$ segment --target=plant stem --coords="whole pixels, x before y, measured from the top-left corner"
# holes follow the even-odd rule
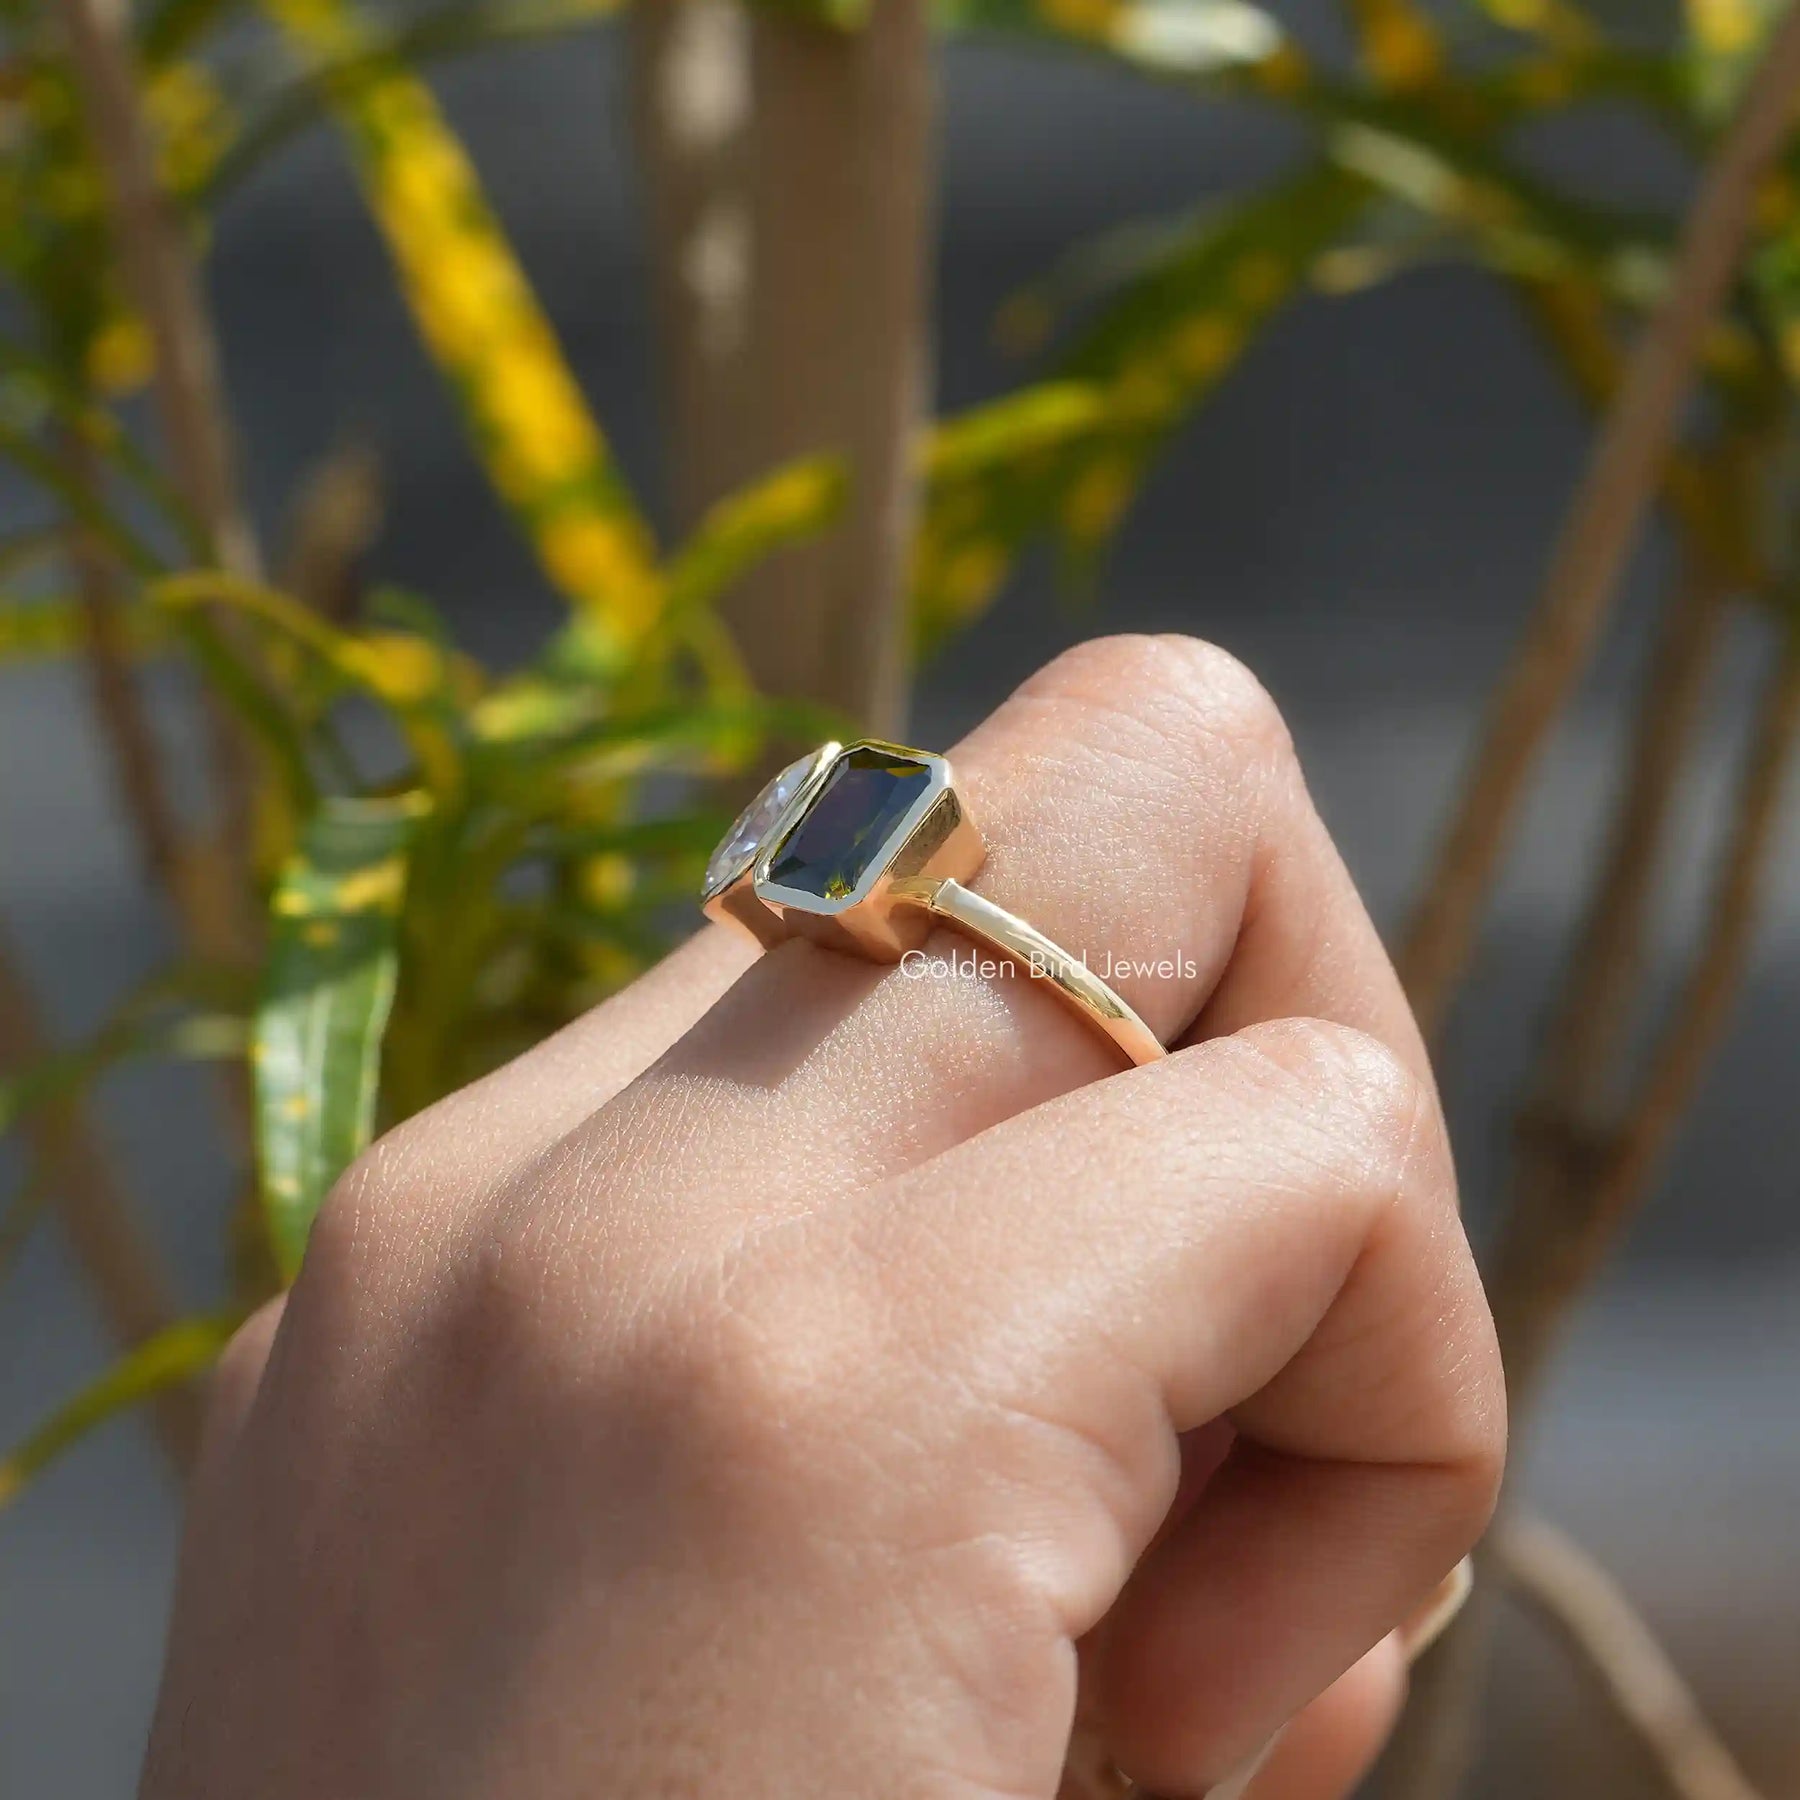
[[[826,452],[843,456],[852,479],[849,501],[839,527],[742,583],[725,609],[758,686],[773,695],[817,700],[888,734],[899,730],[904,711],[907,566],[916,504],[915,447],[926,389],[932,82],[928,12],[923,0],[881,0],[860,32],[838,32],[762,7],[752,17],[755,108],[748,141],[752,199],[751,401],[746,418],[746,466],[760,473],[799,455]]]
[[[1630,1023],[1631,1000],[1639,985],[1651,908],[1675,799],[1701,720],[1703,702],[1718,661],[1727,616],[1726,593],[1709,565],[1689,558],[1663,620],[1628,748],[1626,784],[1614,816],[1600,874],[1567,966],[1566,984],[1546,1036],[1534,1113],[1554,1112],[1572,1129],[1592,1119],[1611,1091],[1607,1076]]]
[[[1684,537],[1687,554],[1710,562],[1719,579],[1748,590],[1765,584],[1767,576],[1741,526],[1743,510],[1733,486],[1740,473],[1742,445],[1729,440],[1707,457],[1679,445],[1672,446],[1665,465],[1660,500]],[[1520,279],[1514,284],[1529,318],[1581,400],[1598,412],[1613,404],[1623,378],[1622,360],[1611,329],[1606,294],[1589,281],[1560,276],[1541,279]]]
[[[1578,1544],[1547,1522],[1529,1516],[1513,1518],[1494,1540],[1490,1554],[1504,1580],[1564,1641],[1650,1755],[1674,1800],[1761,1800],[1656,1638],[1611,1576]]]
[[[383,504],[381,464],[373,449],[353,442],[330,453],[306,478],[292,507],[281,565],[281,585],[295,599],[332,623],[344,624],[356,614],[360,598],[359,563],[379,533]]]
[[[1690,561],[1664,617],[1649,676],[1638,703],[1626,770],[1601,867],[1565,973],[1558,1003],[1547,1030],[1528,1099],[1517,1122],[1516,1169],[1502,1253],[1517,1220],[1522,1241],[1533,1244],[1581,1205],[1606,1156],[1620,1098],[1621,1065],[1644,972],[1644,946],[1677,791],[1698,734],[1704,697],[1718,658],[1727,614],[1723,590],[1705,566]],[[1495,1305],[1510,1315],[1513,1289],[1535,1283],[1535,1270],[1495,1276]],[[1527,1401],[1523,1368],[1509,1365],[1515,1414],[1522,1417]]]
[[[157,179],[152,135],[143,110],[122,0],[57,0],[83,104],[107,186],[115,237],[131,295],[149,330],[156,351],[152,392],[180,490],[219,568],[251,580],[261,571],[255,539],[238,491],[234,453],[211,318],[181,222]],[[250,777],[242,734],[218,706],[207,705],[208,730],[227,843],[240,867],[249,865]]]
[[[1483,907],[1543,744],[1587,664],[1681,423],[1706,333],[1735,273],[1758,182],[1784,143],[1800,91],[1800,7],[1791,7],[1778,25],[1686,219],[1668,291],[1640,335],[1558,540],[1540,597],[1514,659],[1491,699],[1478,748],[1452,821],[1396,960],[1428,1038],[1436,1038],[1472,951]]]
[[[208,841],[186,830],[164,778],[162,751],[143,702],[130,657],[117,582],[117,566],[104,542],[79,515],[70,515],[64,531],[85,629],[85,657],[93,712],[108,753],[114,781],[148,881],[168,895],[187,953],[201,963],[227,965],[247,952],[246,925],[231,866]],[[239,1145],[248,1142],[248,1084],[242,1068],[224,1064],[218,1077],[228,1125]],[[91,448],[73,432],[63,435],[59,453],[73,489],[96,492],[100,470]]]
[[[1623,1049],[1630,988],[1641,967],[1641,945],[1654,872],[1680,767],[1690,742],[1719,617],[1703,582],[1675,602],[1638,724],[1633,769],[1571,977],[1570,997],[1546,1047],[1538,1100],[1522,1120],[1518,1175],[1493,1256],[1489,1287],[1516,1423],[1529,1418],[1563,1322],[1641,1201],[1717,1044],[1745,971],[1779,822],[1784,777],[1800,746],[1800,627],[1786,620],[1780,657],[1768,680],[1742,774],[1710,910],[1691,972],[1652,1050],[1645,1074],[1627,1100],[1614,1101],[1612,1069]],[[1472,1607],[1416,1672],[1412,1700],[1385,1767],[1387,1800],[1432,1800],[1454,1791],[1466,1766],[1476,1701],[1485,1671],[1489,1614],[1485,1604]]]
[[[132,1346],[155,1335],[179,1316],[169,1281],[102,1152],[94,1125],[75,1097],[61,1096],[32,1111],[22,1125],[38,1179],[54,1194],[57,1213],[77,1261],[91,1285],[111,1333],[121,1345]],[[0,1071],[10,1073],[35,1066],[52,1054],[52,1045],[29,986],[4,941],[0,939]],[[186,1475],[197,1451],[202,1417],[202,1393],[191,1384],[159,1395],[152,1416],[159,1439],[178,1472]]]
[[[240,504],[213,329],[182,225],[156,177],[152,137],[142,110],[125,15],[116,0],[58,0],[83,100],[106,179],[121,259],[156,348],[154,397],[180,485],[222,568],[252,578],[259,562],[254,540]]]
[[[752,245],[750,203],[744,171],[752,82],[748,16],[730,0],[643,0],[628,17],[635,135],[645,185],[667,428],[667,458],[676,533],[685,538],[712,505],[755,473],[744,457]]]
[[[1738,789],[1713,896],[1693,966],[1652,1048],[1645,1072],[1613,1125],[1535,1191],[1523,1188],[1501,1231],[1490,1288],[1512,1395],[1518,1407],[1528,1409],[1571,1304],[1595,1272],[1653,1180],[1727,1023],[1747,967],[1781,817],[1780,800],[1800,736],[1800,630],[1785,622],[1780,656],[1768,679]]]
[[[86,667],[93,714],[108,750],[112,775],[147,881],[180,894],[187,848],[183,828],[164,779],[161,753],[136,682],[122,614],[115,567],[95,533],[79,517],[69,517],[63,532],[84,626]],[[90,448],[70,431],[61,435],[60,458],[71,485],[91,492],[98,486],[98,464]]]

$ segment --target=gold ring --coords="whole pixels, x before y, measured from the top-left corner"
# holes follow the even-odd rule
[[[712,854],[701,898],[707,915],[743,926],[767,948],[795,935],[883,962],[899,962],[922,948],[934,920],[945,921],[1050,987],[1137,1065],[1162,1058],[1167,1050],[1137,1013],[1086,965],[1026,922],[966,887],[985,861],[986,847],[958,790],[949,763],[941,756],[876,740],[828,743],[779,772],[748,805]]]

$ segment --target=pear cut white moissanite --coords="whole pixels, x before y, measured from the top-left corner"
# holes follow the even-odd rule
[[[793,761],[770,780],[740,814],[709,859],[704,878],[704,894],[709,897],[736,880],[749,869],[812,767],[818,753],[810,752]]]

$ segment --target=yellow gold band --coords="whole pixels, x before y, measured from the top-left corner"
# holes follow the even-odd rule
[[[889,891],[893,901],[919,905],[1047,983],[1073,1009],[1110,1039],[1135,1066],[1164,1058],[1169,1053],[1151,1028],[1109,984],[1025,921],[952,879],[915,879],[895,881]]]
[[[796,935],[880,961],[897,963],[920,948],[935,918],[948,923],[1049,986],[1086,1021],[1106,1035],[1133,1064],[1147,1064],[1168,1054],[1150,1026],[1081,958],[1075,957],[1021,919],[962,885],[976,876],[987,850],[944,757],[879,740],[831,742],[796,760],[771,779],[740,815],[709,860],[701,902],[708,915],[748,930],[766,949]]]

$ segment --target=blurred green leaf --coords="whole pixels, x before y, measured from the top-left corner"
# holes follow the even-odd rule
[[[503,795],[516,807],[577,768],[590,780],[619,780],[658,771],[721,775],[743,768],[758,746],[771,740],[819,740],[842,733],[847,722],[827,708],[804,700],[779,701],[748,693],[711,700],[686,697],[656,707],[598,713],[588,697],[539,683],[520,683],[498,691],[480,708],[475,763],[480,791],[491,798]]]
[[[1060,39],[1102,51],[1154,74],[1173,77],[1204,77],[1235,73],[1256,73],[1278,88],[1291,78],[1285,65],[1299,60],[1273,11],[1237,0],[937,0],[938,21],[948,29]]]
[[[0,600],[0,666],[11,662],[55,659],[80,654],[87,643],[88,626],[80,605],[71,599],[52,597],[18,601]],[[168,648],[173,637],[168,623],[144,608],[128,607],[122,613],[126,646],[135,654],[148,654]]]
[[[346,632],[280,590],[211,570],[163,578],[147,591],[157,606],[184,615],[214,604],[259,622],[320,661],[343,685],[363,691],[390,709],[418,757],[420,776],[436,791],[451,791],[461,784],[460,734],[450,716],[451,691],[463,677],[472,693],[481,684],[480,674],[438,639],[409,632]]]
[[[57,526],[47,525],[18,530],[0,538],[0,581],[18,577],[56,559],[65,547],[67,533]]]
[[[1355,29],[1359,60],[1375,85],[1389,92],[1405,93],[1430,88],[1438,83],[1446,69],[1443,38],[1429,14],[1412,0],[1349,0],[1348,10]]]
[[[127,568],[141,575],[155,575],[166,566],[162,558],[88,486],[73,479],[50,453],[12,425],[0,419],[0,458],[10,462],[57,500],[70,516],[80,521],[102,539]]]
[[[1507,273],[1539,276],[1560,265],[1582,265],[1633,304],[1644,305],[1660,291],[1670,234],[1666,220],[1588,205],[1528,173],[1498,148],[1506,127],[1522,115],[1593,96],[1626,95],[1660,109],[1675,104],[1670,59],[1620,51],[1587,35],[1557,52],[1475,73],[1448,75],[1429,11],[1406,0],[1362,0],[1365,58],[1380,84],[1338,79],[1310,64],[1272,23],[1247,29],[1242,53],[1184,70],[1179,59],[1134,55],[1120,40],[1138,7],[1111,0],[973,0],[952,10],[953,22],[979,28],[1036,32],[1195,88],[1266,101],[1317,126],[1328,154],[1345,169],[1459,228],[1486,259]],[[1209,11],[1175,2],[1170,12],[1184,19]],[[1257,33],[1274,30],[1275,39],[1259,48]]]
[[[712,604],[751,569],[778,549],[808,540],[826,528],[841,511],[849,484],[842,464],[834,457],[813,457],[790,463],[714,505],[666,567],[666,608],[674,630],[699,609]]]
[[[51,425],[82,445],[103,467],[121,477],[155,511],[190,554],[199,556],[205,539],[169,481],[121,422],[90,390],[68,376],[50,358],[14,338],[0,335],[0,417],[15,437],[43,456],[32,435]],[[35,479],[45,479],[34,466],[27,468]],[[67,490],[58,490],[67,503]]]
[[[296,852],[279,877],[271,902],[268,958],[253,1030],[257,1151],[265,1217],[278,1266],[287,1281],[297,1273],[311,1225],[333,1182],[368,1144],[373,1130],[382,1041],[394,996],[409,847],[426,809],[419,796],[386,799],[326,798],[303,828]]]
[[[1790,141],[1779,168],[1765,179],[1758,194],[1758,238],[1748,260],[1748,286],[1790,390],[1800,385],[1800,148]],[[1699,111],[1712,122],[1723,118],[1732,110],[1775,22],[1786,9],[1783,0],[1685,0],[1687,62]]]
[[[1028,541],[1045,534],[1060,542],[1070,571],[1085,571],[1116,528],[1159,445],[1219,383],[1270,318],[1301,288],[1313,263],[1356,219],[1372,191],[1363,179],[1324,163],[1259,194],[1217,208],[1142,245],[1117,289],[1060,362],[1061,381],[1037,391],[1041,425],[1059,420],[1067,429],[1007,452],[1005,426],[985,433],[995,455],[933,483],[916,555],[914,585],[915,644],[924,653],[983,607]],[[1056,299],[1041,293],[1013,303],[1009,313],[1036,306],[1048,331],[1059,323]],[[1025,427],[1032,415],[1015,396],[1015,422]],[[967,443],[982,440],[963,426]]]
[[[1558,47],[1537,55],[1508,59],[1481,73],[1477,89],[1508,121],[1577,105],[1623,101],[1673,133],[1678,142],[1701,147],[1691,85],[1681,58],[1667,51],[1667,37],[1651,48],[1632,48],[1602,36],[1570,29],[1545,32]]]
[[[245,121],[193,199],[211,208],[295,136],[324,118],[364,83],[379,83],[398,64],[417,69],[448,58],[508,44],[528,43],[581,31],[614,18],[624,10],[625,0],[470,0],[460,4],[442,5],[393,25],[372,30],[367,46],[287,77],[244,102]]]
[[[751,0],[751,4],[839,31],[859,31],[867,22],[875,0]]]
[[[934,425],[926,441],[922,458],[924,474],[930,483],[949,485],[982,477],[1005,465],[1091,437],[1106,426],[1111,415],[1110,394],[1103,384],[1077,381],[1052,381],[1035,385]]]
[[[1052,380],[975,408],[934,428],[921,453],[926,479],[923,513],[913,563],[911,632],[915,654],[928,655],[948,632],[976,617],[997,589],[1026,539],[1043,525],[1049,503],[1045,491],[1072,452],[1083,443],[1098,441],[1115,421],[1109,389],[1096,383]]]
[[[1658,215],[1581,203],[1524,172],[1493,146],[1486,132],[1463,136],[1434,123],[1415,102],[1353,99],[1320,86],[1309,105],[1323,128],[1326,150],[1338,167],[1462,234],[1481,258],[1503,274],[1538,279],[1572,270],[1594,280],[1615,299],[1641,309],[1653,305],[1663,290],[1673,240],[1668,222]]]
[[[698,855],[703,859],[718,842],[731,821],[732,814],[724,808],[708,808],[692,814],[628,820],[598,825],[554,825],[548,835],[558,855],[582,858],[614,854],[635,857]]]
[[[241,1321],[236,1315],[196,1316],[171,1326],[135,1347],[56,1410],[0,1462],[0,1508],[11,1502],[30,1480],[95,1429],[156,1394],[201,1374],[213,1363]]]
[[[1694,104],[1702,117],[1714,122],[1722,121],[1730,112],[1761,51],[1769,29],[1787,9],[1788,0],[1686,0],[1680,9],[1685,30],[1686,59]]]
[[[1065,375],[1107,386],[1119,427],[1110,442],[1079,451],[1053,499],[1064,548],[1081,559],[1109,538],[1155,447],[1216,387],[1262,329],[1304,286],[1316,259],[1357,220],[1370,199],[1367,182],[1334,166],[1320,165],[1200,220],[1112,299],[1062,363]]]
[[[442,653],[436,644],[401,632],[366,636],[346,632],[279,589],[211,570],[166,577],[147,589],[153,604],[179,614],[216,605],[260,622],[326,663],[342,680],[391,705],[405,705],[427,692],[441,680]]]
[[[304,816],[312,807],[317,790],[306,734],[286,695],[257,671],[204,613],[207,603],[230,604],[226,594],[253,587],[212,570],[153,583],[147,592],[152,605],[169,618],[191,656],[263,753],[281,788],[287,807],[296,816]]]
[[[1590,41],[1598,35],[1598,27],[1573,0],[1476,0],[1476,7],[1492,21],[1510,31],[1525,32],[1554,41]]]
[[[165,64],[194,50],[214,29],[249,9],[243,0],[163,0],[147,9],[139,33],[140,57],[150,67]]]
[[[381,71],[332,98],[374,215],[385,236],[421,336],[460,400],[477,450],[498,492],[516,515],[548,576],[625,661],[655,628],[663,598],[654,539],[569,368],[554,332],[487,198],[477,172],[424,82],[390,54]],[[261,0],[304,57],[330,64],[368,53],[376,37],[349,0]]]
[[[118,1064],[131,1059],[221,1060],[242,1055],[248,1042],[245,1018],[233,1013],[188,1010],[175,1000],[171,982],[158,982],[120,1007],[106,1025],[85,1044],[57,1054],[31,1068],[0,1077],[0,1137],[12,1130],[34,1109],[75,1095]]]

